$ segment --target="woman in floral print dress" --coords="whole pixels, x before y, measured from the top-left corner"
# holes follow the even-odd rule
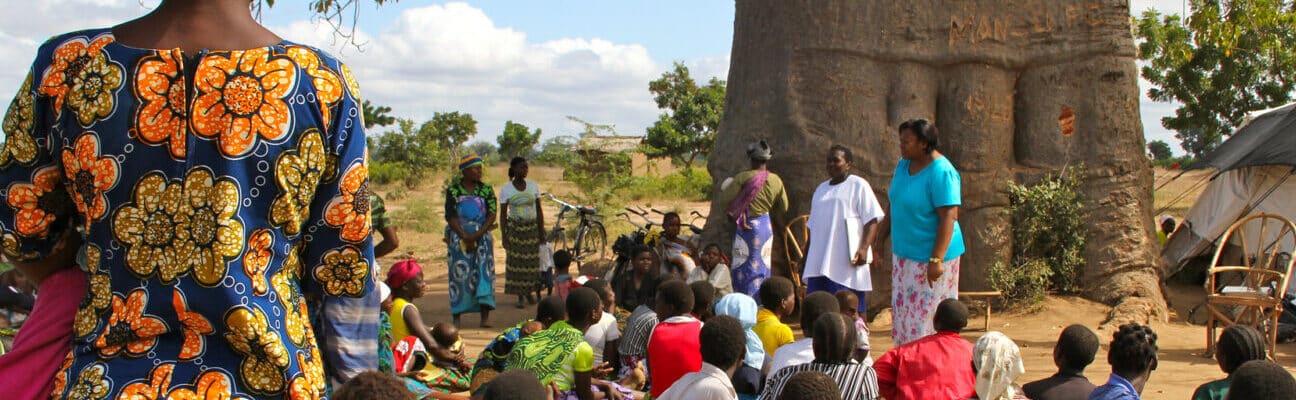
[[[150,398],[322,398],[326,388],[325,362],[336,382],[359,370],[375,368],[378,302],[373,286],[367,171],[358,89],[346,66],[317,49],[282,40],[255,22],[245,0],[165,1],[150,15],[112,28],[57,35],[40,47],[25,82],[5,115],[6,141],[0,152],[0,204],[0,227],[5,255],[22,262],[45,258],[61,232],[54,215],[72,215],[72,226],[84,241],[79,260],[89,276],[89,289],[75,318],[73,347],[54,379],[54,398],[114,398],[138,395]],[[307,318],[308,294],[322,310],[322,323],[313,327]],[[341,314],[374,316],[374,321],[341,318]]]

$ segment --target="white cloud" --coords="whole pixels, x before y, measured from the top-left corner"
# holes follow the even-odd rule
[[[324,47],[340,57],[354,69],[365,97],[376,103],[391,106],[397,115],[423,120],[440,111],[471,112],[479,122],[477,140],[494,141],[507,119],[544,130],[546,136],[576,132],[579,127],[565,118],[568,114],[596,123],[614,124],[622,135],[641,135],[658,114],[646,85],[669,66],[657,63],[642,45],[617,43],[598,38],[565,38],[539,42],[528,41],[525,33],[498,26],[482,11],[460,2],[404,10],[383,32],[357,32],[357,42],[365,43],[362,50],[334,40],[331,29],[312,22],[298,22],[277,31],[289,39]]]

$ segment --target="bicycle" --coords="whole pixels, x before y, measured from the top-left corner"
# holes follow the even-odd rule
[[[660,253],[663,249],[661,241],[662,229],[654,230],[654,227],[662,228],[662,223],[656,222],[648,215],[652,213],[664,217],[667,213],[654,208],[645,209],[636,205],[636,208],[626,207],[624,212],[616,214],[625,219],[635,230],[618,238],[612,249],[617,256],[617,261],[614,269],[607,274],[608,280],[624,270],[635,254],[630,254],[636,245],[645,245]],[[704,230],[695,223],[700,219],[704,221],[706,217],[696,211],[692,211],[689,215],[693,218],[687,223],[680,222],[693,233],[692,246],[699,246],[696,241]],[[662,259],[662,271],[679,267],[681,265]],[[636,216],[643,222],[637,222],[630,215]]]
[[[592,206],[574,205],[560,200],[550,193],[546,193],[542,195],[560,205],[559,213],[552,228],[547,236],[547,240],[557,249],[567,249],[578,268],[585,262],[604,259],[607,243],[606,229],[599,219],[596,209]],[[576,234],[570,249],[567,243],[566,229],[563,225],[564,219],[579,218],[576,228]],[[578,214],[574,217],[567,214],[573,211]]]

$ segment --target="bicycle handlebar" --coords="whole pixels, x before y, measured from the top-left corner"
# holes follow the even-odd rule
[[[578,210],[583,208],[580,206],[571,204],[558,199],[551,193],[546,192],[541,195],[553,201],[559,205],[564,209]]]

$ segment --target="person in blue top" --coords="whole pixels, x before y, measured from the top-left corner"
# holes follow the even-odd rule
[[[938,150],[939,134],[935,126],[924,119],[912,119],[899,125],[899,134],[901,158],[894,173],[889,190],[890,209],[882,220],[873,250],[875,258],[880,258],[880,245],[890,236],[892,245],[893,285],[892,291],[893,339],[897,346],[922,338],[935,332],[931,318],[937,305],[945,299],[957,298],[960,261],[964,248],[960,226],[957,221],[961,202],[961,177],[951,162]]]
[[[1113,339],[1109,347],[1108,361],[1112,368],[1112,372],[1107,383],[1094,389],[1089,396],[1088,400],[1140,400],[1140,394],[1158,364],[1157,351],[1157,336],[1151,328],[1137,323],[1131,323],[1120,326],[1118,331],[1113,334]]]

